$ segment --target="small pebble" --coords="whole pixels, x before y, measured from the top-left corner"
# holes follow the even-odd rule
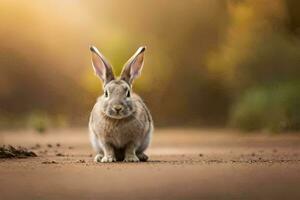
[[[43,161],[42,164],[59,164],[55,161]]]

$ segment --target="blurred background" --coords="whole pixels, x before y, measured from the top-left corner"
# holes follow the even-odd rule
[[[248,131],[266,130],[274,132],[300,130],[300,0],[191,0],[187,1],[159,0],[146,1],[130,0],[123,1],[69,0],[62,1],[2,0],[0,6],[0,129],[32,128],[42,132],[50,128],[81,126],[87,126],[89,114],[96,99],[102,92],[101,82],[94,74],[91,66],[89,44],[97,46],[114,67],[116,73],[119,74],[123,65],[140,45],[147,45],[147,49],[142,76],[134,83],[134,90],[141,95],[152,112],[156,126],[207,127],[230,127]]]

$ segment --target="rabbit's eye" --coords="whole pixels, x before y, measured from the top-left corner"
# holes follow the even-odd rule
[[[127,90],[126,97],[130,97],[130,90]]]
[[[106,98],[107,96],[108,98],[108,91],[106,89],[104,94]]]

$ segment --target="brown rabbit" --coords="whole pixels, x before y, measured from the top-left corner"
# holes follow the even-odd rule
[[[123,68],[120,78],[115,78],[112,68],[102,54],[98,51],[96,47],[92,46],[90,48],[92,55],[92,62],[95,73],[98,75],[103,82],[103,86],[104,94],[98,98],[96,103],[93,108],[90,116],[89,127],[91,143],[97,154],[94,159],[95,162],[107,162],[122,161],[129,162],[148,161],[148,156],[144,152],[149,145],[153,129],[153,123],[151,115],[148,109],[140,97],[136,94],[132,92],[132,81],[139,76],[143,67],[145,47],[140,47],[132,57],[128,61]]]

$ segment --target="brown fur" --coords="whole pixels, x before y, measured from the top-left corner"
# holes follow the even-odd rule
[[[99,97],[91,113],[89,125],[91,141],[94,148],[98,154],[95,158],[95,161],[100,162],[105,162],[120,161],[122,160],[130,162],[141,161],[145,161],[149,158],[144,153],[150,142],[153,129],[153,123],[151,115],[148,109],[140,97],[132,92],[131,85],[132,81],[139,75],[143,64],[143,55],[145,48],[140,48],[125,66],[119,79],[107,81],[106,77],[110,78],[113,77],[112,70],[106,61],[100,61],[104,58],[94,46],[92,53],[96,54],[96,61],[94,56],[93,64],[95,71],[99,73],[105,84],[104,89],[106,94]],[[114,109],[116,105],[122,108],[119,112]]]

